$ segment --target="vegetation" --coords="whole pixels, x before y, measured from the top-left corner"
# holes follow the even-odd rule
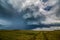
[[[57,31],[34,31],[28,30],[30,31],[24,30],[0,30],[0,40],[60,40],[60,31],[59,30]]]

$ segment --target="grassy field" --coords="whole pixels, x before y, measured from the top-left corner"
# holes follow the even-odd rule
[[[60,40],[60,31],[59,30],[57,31],[34,31],[28,30],[30,31],[24,30],[0,30],[0,40]]]

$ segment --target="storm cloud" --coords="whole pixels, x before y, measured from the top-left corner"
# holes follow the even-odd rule
[[[4,19],[3,20],[5,21],[1,22],[0,23],[2,25],[6,24],[5,25],[9,27],[1,27],[3,30],[3,28],[8,29],[31,29],[44,26],[47,25],[55,24],[58,23],[59,25],[60,21],[60,11],[59,13],[60,7],[59,9],[60,5],[58,4],[60,4],[59,0],[0,0],[0,20]],[[28,25],[33,25],[31,27]],[[37,24],[39,26],[36,26]],[[34,24],[35,26],[33,26]]]

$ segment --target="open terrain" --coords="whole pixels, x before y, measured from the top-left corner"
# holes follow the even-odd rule
[[[25,30],[0,30],[0,40],[60,40],[60,31],[59,30],[57,31],[35,31],[27,30],[29,31]]]

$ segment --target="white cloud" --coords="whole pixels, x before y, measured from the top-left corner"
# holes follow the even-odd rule
[[[12,5],[14,9],[18,9],[18,11],[21,11],[23,8],[23,10],[29,6],[36,3],[37,2],[39,2],[39,0],[8,0],[8,3]]]
[[[24,9],[29,8],[34,11],[32,14],[34,18],[37,18],[39,15],[39,17],[43,16],[45,17],[45,20],[41,19],[41,18],[36,21],[27,22],[29,26],[30,25],[39,25],[39,22],[45,24],[49,24],[60,23],[60,19],[59,21],[60,16],[59,18],[57,17],[56,16],[57,11],[58,11],[60,3],[58,6],[57,2],[58,4],[58,0],[48,0],[48,1],[44,3],[44,2],[41,1],[43,0],[39,1],[41,0],[8,0],[6,3],[5,0],[1,0],[2,5],[1,3],[1,5],[6,8],[7,8],[7,4],[8,5],[7,2],[13,6],[13,8],[19,12],[21,12],[21,10],[26,10]],[[47,30],[45,31],[52,30],[60,30],[60,27],[52,27],[50,28],[41,28],[31,29],[34,30]],[[3,25],[9,25],[7,26],[12,25],[12,22],[2,19],[0,19],[0,24]],[[24,19],[30,18],[32,16],[28,13],[27,12],[24,16],[23,15]],[[48,6],[53,6],[53,8],[49,11],[44,10],[45,6],[46,8]],[[38,10],[36,12],[35,9],[36,11],[35,7],[34,6],[36,6],[38,7]],[[33,6],[33,7],[30,5],[35,5]],[[10,7],[8,7],[8,8],[9,8]],[[59,15],[60,15],[60,14],[59,13]],[[43,18],[44,17],[42,17],[42,18]],[[14,20],[14,22],[15,22],[15,21]],[[23,23],[22,22],[22,24],[23,24]],[[16,25],[17,25],[17,24],[16,23]]]
[[[31,5],[34,5],[39,7],[39,10],[38,11],[34,11],[32,14],[36,18],[37,16],[41,16],[42,13],[46,17],[46,20],[44,21],[43,20],[38,20],[38,21],[41,21],[41,23],[43,23],[43,24],[51,24],[52,23],[60,22],[60,20],[57,19],[56,14],[58,9],[59,9],[59,6],[57,4],[58,3],[58,0],[49,0],[46,3],[42,2],[42,0],[8,0],[8,3],[12,5],[14,9],[17,9],[19,13],[21,10],[25,10],[26,8],[31,8]],[[47,6],[53,6],[53,8],[49,11],[44,10],[45,7]],[[27,16],[24,16],[24,18],[27,18],[30,17],[30,15]],[[33,9],[34,7],[32,8]],[[57,20],[56,19],[57,19]]]
[[[59,8],[59,5],[55,5],[55,7],[53,7],[50,11],[46,12],[45,13],[46,20],[44,21],[41,22],[47,24],[56,23],[60,23],[60,21],[58,17],[56,15]],[[60,15],[59,13],[58,15]],[[44,13],[43,12],[43,14],[44,14]]]
[[[4,25],[7,26],[13,24],[11,22],[3,19],[0,19],[0,25]]]
[[[53,26],[49,28],[37,28],[31,30],[38,31],[49,31],[60,30],[60,27],[54,26]]]

